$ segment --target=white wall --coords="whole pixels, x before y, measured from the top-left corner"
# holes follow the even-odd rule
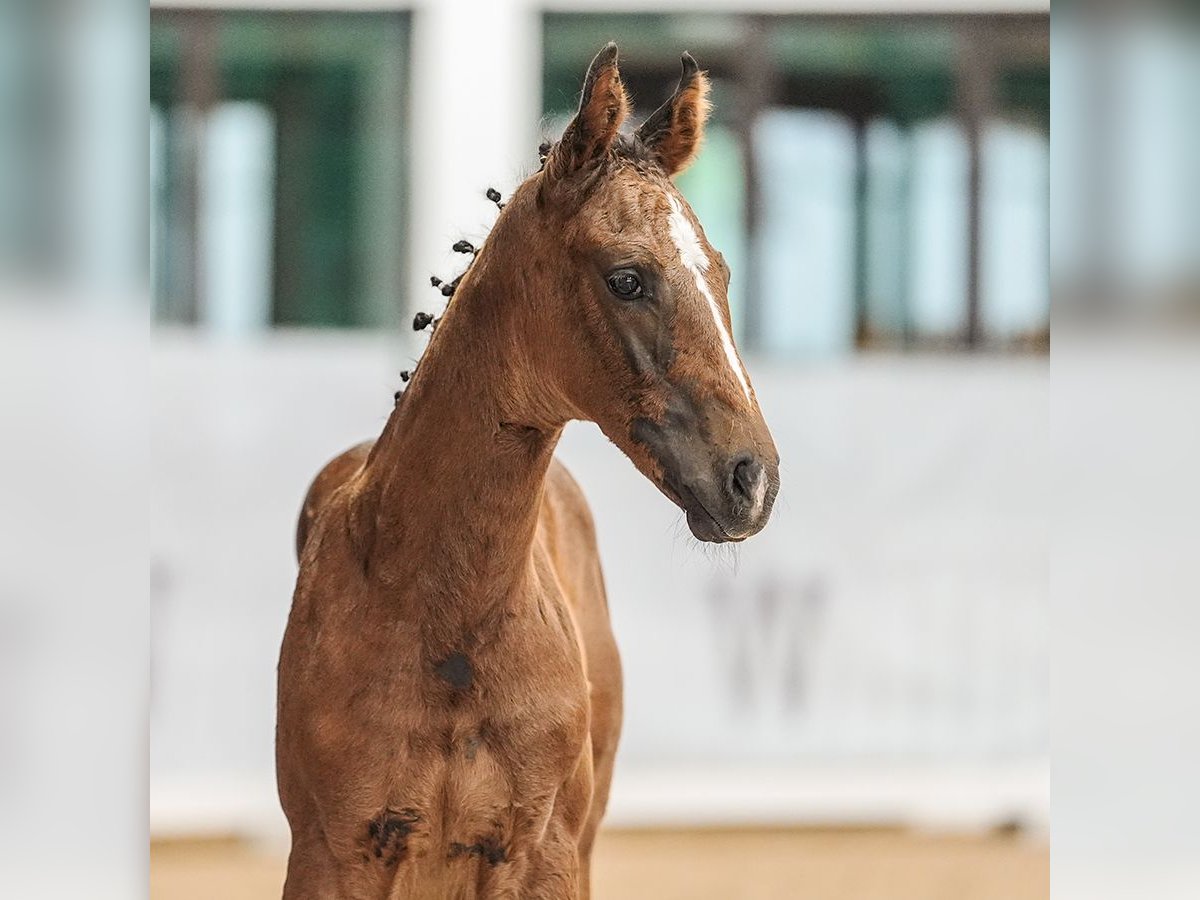
[[[627,717],[611,822],[916,820],[975,824],[1015,813],[1038,819],[1044,812],[1047,738],[1046,364],[1039,360],[968,358],[860,358],[809,369],[750,367],[783,457],[783,491],[770,527],[734,555],[707,552],[689,537],[679,514],[591,425],[569,428],[560,450],[592,501],[627,682]],[[295,513],[309,479],[329,456],[382,428],[405,356],[383,338],[345,335],[277,334],[241,344],[172,331],[160,335],[155,353],[153,550],[155,562],[152,725],[153,820],[159,830],[238,826],[271,832],[281,825],[272,786],[274,668],[295,572],[292,544]]]

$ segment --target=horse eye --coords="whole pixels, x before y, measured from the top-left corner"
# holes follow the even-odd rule
[[[627,268],[613,272],[608,276],[607,283],[610,290],[616,297],[626,300],[640,299],[643,295],[643,288],[639,275],[634,271]]]

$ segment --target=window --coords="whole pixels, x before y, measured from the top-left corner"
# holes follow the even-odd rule
[[[153,11],[151,19],[151,143],[155,308],[159,321],[197,323],[222,332],[245,333],[273,325],[340,326],[395,326],[400,321],[405,237],[407,17],[399,14],[379,14]]]

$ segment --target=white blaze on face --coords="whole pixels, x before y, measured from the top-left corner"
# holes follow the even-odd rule
[[[693,274],[697,288],[706,301],[719,336],[728,363],[743,391],[748,402],[753,403],[749,383],[717,303],[712,294],[705,275],[710,263],[696,231],[678,199],[668,193],[667,198],[671,209],[669,224],[671,236],[679,251],[682,264]]]

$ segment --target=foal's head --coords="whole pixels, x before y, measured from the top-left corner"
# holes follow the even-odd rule
[[[778,487],[778,454],[733,341],[727,295],[730,271],[670,178],[690,164],[700,147],[708,109],[708,82],[690,55],[683,55],[683,74],[674,95],[629,137],[618,132],[630,106],[618,73],[616,47],[610,43],[594,60],[586,76],[578,113],[546,155],[543,170],[519,188],[500,220],[520,246],[524,308],[533,316],[525,329],[545,382],[539,388],[560,399],[572,417],[593,420],[686,515],[690,529],[701,541],[739,541],[761,530],[769,515]]]

